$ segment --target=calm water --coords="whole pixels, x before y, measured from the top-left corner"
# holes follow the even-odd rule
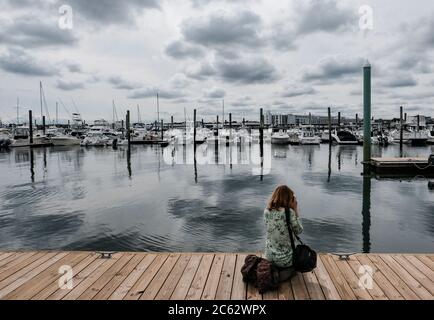
[[[434,252],[434,191],[429,191],[427,179],[416,179],[403,181],[367,179],[361,177],[362,148],[357,146],[334,146],[330,155],[328,145],[275,147],[267,145],[265,149],[265,170],[258,170],[257,148],[252,150],[235,147],[225,156],[226,148],[220,148],[217,157],[213,146],[200,146],[197,152],[202,157],[194,163],[190,150],[142,146],[132,147],[130,156],[125,149],[70,148],[22,149],[0,152],[0,249],[60,249],[128,251],[216,251],[233,252],[262,250],[264,245],[263,209],[270,194],[277,184],[289,184],[295,191],[298,197],[303,224],[305,228],[304,240],[319,251],[336,252]],[[434,152],[434,147],[404,149],[405,155],[426,156]],[[396,156],[400,153],[397,146],[374,150],[375,155]]]

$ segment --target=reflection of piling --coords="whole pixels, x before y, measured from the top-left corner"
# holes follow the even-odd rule
[[[194,151],[196,151],[196,136],[197,132],[196,125],[197,115],[197,111],[198,110],[194,109],[194,117],[193,122],[194,132],[193,141],[194,147]]]
[[[32,110],[29,110],[29,142],[31,146],[33,143],[33,123],[32,114]]]
[[[371,66],[368,61],[363,67],[364,73],[364,117],[363,115],[364,123],[364,150],[363,155],[364,155],[363,159],[364,165],[364,173],[368,174],[370,170],[371,154],[371,142],[372,144],[371,135]]]
[[[363,253],[370,253],[371,245],[370,238],[371,216],[371,178],[366,175],[363,179],[363,193],[362,216],[363,217],[362,224],[363,246]]]
[[[130,123],[130,112],[128,109],[126,117],[126,134],[128,143],[128,147],[130,147],[131,141]]]
[[[34,163],[34,152],[33,148],[30,148],[29,153],[30,151],[30,164],[31,180],[33,182],[35,182],[34,176],[35,178]]]
[[[260,134],[260,152],[261,162],[264,155],[264,150],[263,146],[264,138],[264,123],[263,110],[261,107],[260,112],[260,130],[259,128]]]
[[[329,144],[331,147],[332,143],[332,120],[331,113],[331,109],[329,106],[328,111],[328,118],[329,134]]]
[[[45,137],[46,131],[46,119],[44,115],[42,118],[42,126],[43,134]]]
[[[401,105],[400,110],[400,149],[402,155],[403,145],[403,108]]]

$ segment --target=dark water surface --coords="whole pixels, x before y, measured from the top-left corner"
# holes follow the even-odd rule
[[[361,175],[362,148],[357,146],[333,146],[330,156],[328,145],[275,147],[267,145],[265,149],[267,159],[263,176],[258,175],[256,150],[251,151],[234,147],[230,157],[216,156],[214,146],[200,146],[198,152],[212,161],[198,161],[194,167],[190,149],[185,151],[146,146],[132,147],[130,157],[126,149],[71,148],[21,149],[0,152],[0,249],[46,249],[136,251],[212,251],[233,252],[262,250],[264,245],[263,209],[270,194],[277,184],[289,184],[298,196],[304,231],[304,240],[318,250],[324,252],[434,252],[434,191],[429,191],[427,179],[391,180],[364,179]],[[425,156],[434,153],[434,147],[405,148],[404,155]],[[374,147],[374,155],[398,156],[400,148],[394,146],[381,149]],[[191,164],[176,164],[180,159]],[[247,164],[240,164],[246,158]]]

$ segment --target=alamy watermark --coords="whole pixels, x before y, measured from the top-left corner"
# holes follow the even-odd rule
[[[375,29],[374,28],[374,14],[373,9],[371,6],[367,5],[362,5],[359,9],[360,18],[359,21],[359,27],[361,31],[366,31]]]
[[[372,267],[368,265],[362,265],[361,267],[360,265],[358,272],[360,276],[359,278],[359,282],[358,284],[360,288],[367,290],[372,290],[374,286],[373,275],[374,277],[374,271]]]
[[[64,265],[59,268],[58,273],[62,275],[61,276],[58,281],[58,285],[61,290],[72,290],[74,286],[73,285],[73,280],[74,276],[73,269],[70,265]]]
[[[59,7],[59,14],[60,16],[58,21],[58,25],[61,30],[72,30],[74,27],[74,16],[72,7],[68,5],[63,5]]]

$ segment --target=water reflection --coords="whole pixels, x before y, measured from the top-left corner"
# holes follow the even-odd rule
[[[264,245],[263,209],[269,196],[277,184],[287,183],[296,191],[300,203],[305,240],[319,251],[364,252],[430,251],[434,240],[433,193],[428,190],[426,180],[395,181],[377,181],[360,175],[362,168],[358,162],[363,150],[357,146],[273,146],[265,144],[262,152],[259,145],[226,147],[210,144],[196,147],[196,157],[191,149],[180,146],[159,147],[139,146],[112,148],[79,148],[18,149],[0,153],[0,248],[17,249],[66,249],[148,251],[261,251]],[[432,147],[407,149],[403,151],[424,157],[432,152]],[[378,151],[385,156],[396,156],[401,151],[392,146]],[[408,212],[414,213],[409,221]]]
[[[365,176],[363,179],[363,191],[362,212],[363,220],[362,224],[363,242],[363,253],[370,253],[371,249],[370,235],[371,219],[371,177]]]

